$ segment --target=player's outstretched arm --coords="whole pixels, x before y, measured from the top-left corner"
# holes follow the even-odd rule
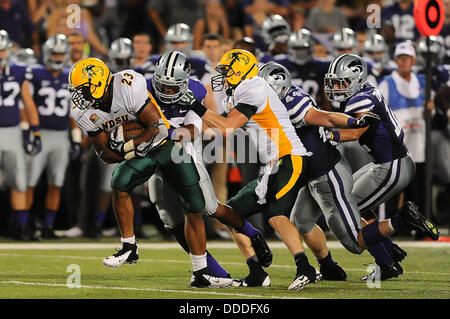
[[[313,107],[308,112],[305,117],[306,124],[310,125],[321,126],[329,128],[346,128],[357,129],[369,126],[373,122],[374,122],[380,119],[376,114],[370,113],[364,113],[367,115],[361,116],[359,113],[357,118],[349,116],[343,113],[331,112],[320,110]]]

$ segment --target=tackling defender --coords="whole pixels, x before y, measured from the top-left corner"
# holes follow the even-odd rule
[[[408,152],[403,140],[404,133],[395,116],[379,90],[367,82],[367,66],[364,60],[353,54],[345,54],[335,58],[330,65],[329,70],[324,80],[326,97],[331,101],[339,102],[341,111],[356,118],[360,118],[369,112],[377,114],[382,121],[365,128],[332,132],[326,136],[331,140],[337,142],[356,141],[372,156],[373,161],[360,169],[353,176],[353,186],[352,195],[356,197],[361,216],[372,223],[363,228],[367,234],[358,237],[358,242],[369,247],[392,252],[398,248],[388,236],[396,232],[403,224],[408,227],[420,231],[434,240],[439,239],[439,232],[436,226],[420,214],[416,206],[410,202],[405,203],[399,215],[394,215],[390,219],[378,222],[371,210],[388,200],[401,191],[410,183],[415,173],[415,164]],[[377,261],[381,271],[381,276],[387,278],[398,275],[401,269],[394,272],[385,266],[400,261],[407,255],[401,250],[393,258]]]

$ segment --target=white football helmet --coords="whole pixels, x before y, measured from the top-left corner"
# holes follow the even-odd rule
[[[280,99],[285,98],[289,91],[291,87],[291,77],[289,72],[283,65],[273,62],[269,62],[260,67],[259,70],[258,75],[266,80],[266,81],[274,90]]]

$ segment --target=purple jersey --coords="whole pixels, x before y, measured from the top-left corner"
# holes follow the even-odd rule
[[[140,66],[136,66],[134,70],[139,73],[143,75],[146,79],[151,77],[153,74],[155,70],[155,65],[152,61],[150,57],[148,60],[141,65]]]
[[[351,116],[354,116],[359,113],[370,112],[374,113],[380,116],[381,120],[378,125],[371,125],[364,134],[360,135],[359,142],[366,151],[373,156],[375,163],[386,163],[404,157],[408,151],[403,140],[404,134],[403,130],[392,110],[387,104],[381,92],[376,88],[370,84],[366,84],[351,98],[346,102],[341,103],[341,111]]]
[[[310,158],[310,178],[315,179],[325,174],[333,168],[340,159],[340,153],[335,147],[331,145],[329,141],[323,138],[324,134],[324,130],[323,127],[304,125],[304,118],[309,110],[316,105],[309,95],[304,92],[301,88],[293,84],[286,97],[282,99],[282,101],[288,111],[292,123],[296,128],[296,132],[307,150],[313,154]]]
[[[400,6],[398,2],[397,2],[383,9],[382,14],[382,23],[393,27],[395,31],[395,36],[396,44],[407,40],[416,41],[420,36],[419,32],[416,26],[414,18],[414,3],[411,3],[410,7],[406,10],[403,10]]]
[[[191,64],[191,68],[190,77],[197,79],[203,82],[205,76],[210,74],[212,73],[212,69],[208,61],[205,59],[201,57],[193,56],[188,57],[188,58]],[[149,61],[151,61],[155,66],[160,56],[161,55],[155,55],[151,57],[150,57]]]
[[[10,127],[19,125],[21,118],[20,114],[19,103],[21,96],[21,87],[23,83],[26,70],[26,68],[22,66],[12,65],[7,65],[0,74],[0,127]]]
[[[323,90],[323,80],[325,75],[328,71],[329,62],[321,60],[315,59],[309,62],[304,65],[298,65],[292,62],[288,59],[287,54],[283,56],[277,56],[273,61],[282,65],[286,67],[289,71],[291,75],[291,79],[292,83],[300,87],[315,100],[316,100]]]
[[[30,82],[32,89],[34,101],[38,110],[41,128],[51,130],[67,130],[69,125],[70,105],[71,94],[68,89],[68,78],[69,70],[65,69],[55,76],[46,68],[43,66],[38,66],[27,70],[26,79]]]
[[[177,119],[184,118],[187,113],[187,108],[183,107],[176,103],[169,105],[162,103],[158,98],[154,91],[153,87],[151,83],[151,78],[146,79],[147,83],[147,89],[152,95],[155,99],[162,111],[167,120]],[[208,92],[205,87],[199,80],[189,78],[188,87],[193,93],[196,99],[202,102]]]

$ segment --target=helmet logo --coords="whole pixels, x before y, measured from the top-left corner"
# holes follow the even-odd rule
[[[240,52],[233,52],[228,55],[228,57],[231,61],[232,60],[234,59],[239,60],[244,62],[244,64],[248,64],[250,62],[250,58],[249,57],[245,55]]]
[[[102,67],[93,65],[88,65],[86,68],[82,69],[83,76],[81,77],[85,78],[87,76],[90,78],[97,75],[98,72],[100,76],[102,76],[104,75],[104,71]]]

